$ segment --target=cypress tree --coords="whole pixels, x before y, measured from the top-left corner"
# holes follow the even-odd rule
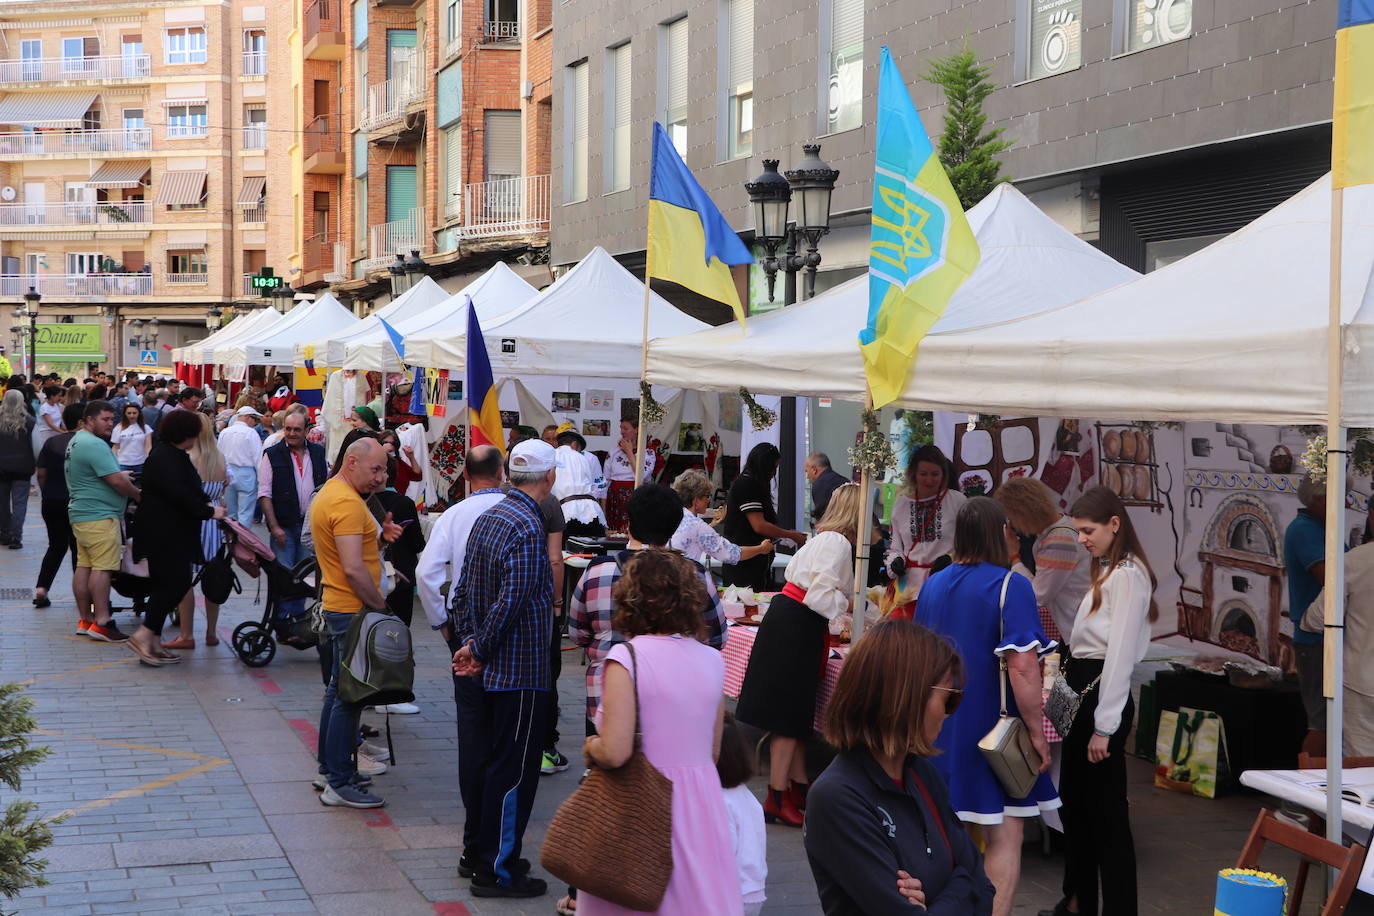
[[[979,64],[973,51],[966,45],[962,50],[932,63],[924,78],[943,89],[947,103],[943,131],[939,140],[939,155],[962,205],[967,209],[978,203],[999,183],[1008,179],[1000,175],[1001,164],[997,157],[999,153],[1012,146],[1011,142],[1000,139],[1003,128],[987,129],[987,117],[983,110],[983,103],[995,88],[988,78],[989,69]]]

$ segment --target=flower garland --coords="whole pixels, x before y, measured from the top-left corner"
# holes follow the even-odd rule
[[[1374,430],[1364,429],[1352,429],[1349,434],[1348,451],[1348,470],[1356,476],[1374,476]],[[1325,481],[1327,476],[1328,440],[1325,434],[1317,434],[1309,440],[1299,462],[1308,475],[1315,482]]]
[[[654,426],[662,422],[665,415],[665,407],[653,398],[651,386],[646,382],[641,380],[640,385],[642,422],[650,426]]]
[[[872,409],[866,409],[862,412],[863,434],[858,443],[848,451],[850,464],[867,472],[873,478],[880,478],[896,461],[888,436],[880,431],[878,412]]]
[[[742,386],[738,390],[741,398],[749,415],[751,425],[754,431],[761,431],[774,425],[778,420],[777,412],[759,405],[747,389]]]

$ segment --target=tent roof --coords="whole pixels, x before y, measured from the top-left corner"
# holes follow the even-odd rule
[[[986,413],[1296,424],[1325,423],[1332,182],[1328,175],[1240,230],[1190,256],[1128,284],[1071,303],[997,325],[935,333],[925,341],[899,405]],[[1374,426],[1374,273],[1374,185],[1345,189],[1341,311],[1345,346],[1344,421],[1347,426]]]
[[[282,319],[283,315],[270,308],[265,308],[230,322],[202,340],[173,351],[173,360],[193,365],[206,365],[215,363],[214,354],[215,348],[225,346],[248,337],[272,326]]]
[[[356,322],[356,316],[341,304],[332,294],[327,293],[313,301],[299,304],[284,316],[282,320],[260,334],[253,335],[243,341],[237,341],[225,348],[216,348],[216,362],[226,365],[290,365],[296,343],[323,338]]]
[[[866,386],[856,337],[868,318],[868,281],[866,275],[848,281],[804,303],[750,319],[743,334],[735,323],[678,338],[656,340],[649,345],[648,378],[653,383],[686,388],[732,390],[742,385],[754,392],[864,400]],[[979,266],[957,292],[931,333],[953,332],[1016,319],[1128,281],[1139,275],[1060,227],[1010,184],[1002,184],[967,213],[982,251]]]
[[[425,275],[410,289],[367,316],[324,338],[300,342],[294,348],[294,363],[299,366],[304,366],[306,345],[314,345],[315,359],[320,366],[341,367],[347,343],[375,338],[379,342],[386,342],[387,336],[380,320],[385,320],[395,326],[398,321],[424,312],[448,298],[449,294],[432,279]],[[393,358],[391,368],[397,368]]]

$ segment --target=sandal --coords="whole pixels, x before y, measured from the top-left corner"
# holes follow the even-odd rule
[[[162,644],[164,649],[189,650],[196,648],[196,643],[194,639],[182,637],[172,641],[167,641]]]
[[[161,667],[173,663],[154,653],[149,652],[139,645],[132,639],[128,639],[123,643],[127,648],[135,654],[141,664],[153,667]]]
[[[559,916],[575,916],[576,910],[576,900],[570,896],[565,896],[556,902],[555,911]]]

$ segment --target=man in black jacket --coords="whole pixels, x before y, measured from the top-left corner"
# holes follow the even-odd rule
[[[314,493],[326,480],[328,471],[324,447],[306,441],[307,418],[304,414],[292,413],[284,420],[282,441],[264,451],[258,467],[258,498],[278,561],[288,568],[292,567],[306,555],[301,542],[302,527]],[[296,617],[304,611],[304,598],[284,601],[281,608],[283,616]]]
[[[823,515],[835,490],[849,481],[832,469],[830,460],[825,453],[817,451],[808,455],[804,464],[804,473],[811,485],[813,523],[818,521]]]

